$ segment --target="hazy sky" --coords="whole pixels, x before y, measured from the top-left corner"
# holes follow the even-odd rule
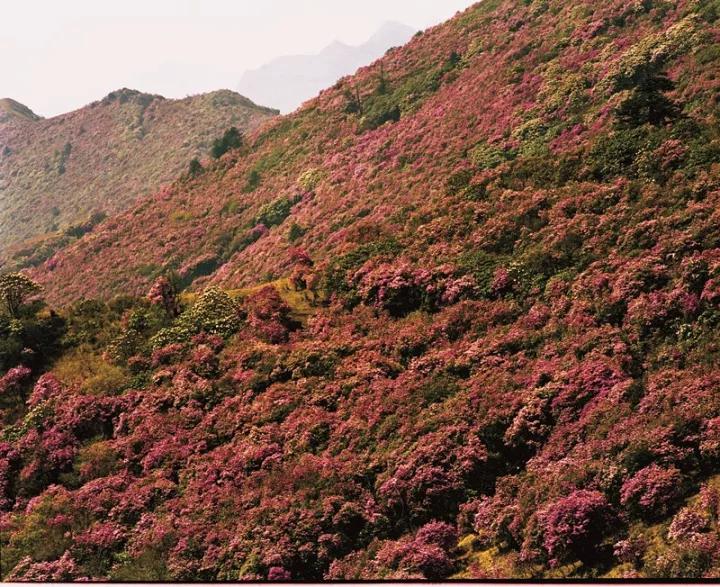
[[[471,0],[34,0],[14,0],[0,5],[0,97],[11,97],[23,103],[40,115],[51,116],[78,108],[124,86],[173,98],[221,88],[235,88],[244,70],[256,67],[281,55],[315,53],[335,39],[352,44],[362,43],[386,21],[395,20],[422,29],[445,20],[475,2]]]

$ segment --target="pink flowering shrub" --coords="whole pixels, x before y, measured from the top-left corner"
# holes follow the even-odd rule
[[[31,370],[28,368],[21,365],[7,371],[7,373],[0,378],[0,394],[7,394],[13,392],[17,392],[21,383],[31,375]]]
[[[217,375],[219,366],[219,360],[214,350],[207,345],[201,344],[195,348],[191,355],[190,359],[192,363],[194,372],[199,376],[208,378]]]
[[[404,459],[392,475],[379,488],[379,496],[389,510],[406,512],[410,520],[416,521],[430,518],[433,512],[452,512],[462,498],[464,487],[464,479],[478,473],[487,458],[487,451],[477,439],[469,438],[466,445],[460,444],[465,438],[461,430],[451,430],[440,434],[432,434],[425,438],[410,455]]]
[[[290,260],[293,266],[292,272],[289,279],[296,289],[300,290],[313,289],[316,284],[316,276],[313,269],[314,263],[308,254],[304,249],[295,248],[290,251]]]
[[[709,523],[707,516],[700,512],[691,508],[684,508],[674,516],[668,531],[668,537],[672,540],[690,540],[697,537],[708,529]]]
[[[132,581],[346,580],[479,578],[718,577],[717,498],[720,333],[720,183],[716,122],[718,13],[708,2],[499,1],[477,3],[446,24],[431,28],[326,91],[298,111],[248,135],[245,146],[106,222],[53,257],[52,269],[28,269],[45,287],[54,311],[33,301],[12,319],[0,310],[0,366],[8,393],[0,394],[0,576],[73,563],[73,576]],[[32,374],[10,384],[7,371],[24,364],[39,376],[52,367],[62,385],[44,376],[26,402]],[[617,114],[629,104],[656,116],[645,124]],[[178,267],[182,297],[156,275]],[[674,102],[683,116],[657,116],[656,106]],[[313,176],[297,198],[298,179],[310,169]],[[115,375],[102,386],[92,382],[108,368]]]
[[[433,522],[424,526],[412,539],[406,538],[396,541],[388,541],[384,543],[370,565],[373,569],[373,576],[381,576],[390,580],[421,578],[436,580],[446,578],[452,573],[454,566],[451,555],[456,546],[457,536],[455,529],[451,526],[438,522]],[[349,578],[349,570],[338,566],[332,572],[333,578]]]
[[[46,373],[40,377],[36,383],[30,396],[27,401],[27,405],[32,408],[35,407],[41,403],[49,400],[58,398],[62,390],[61,384],[57,378],[51,373]]]
[[[636,566],[640,565],[643,557],[647,548],[646,540],[634,538],[630,538],[617,542],[614,546],[614,555],[620,562],[627,563],[631,563]]]
[[[378,263],[371,260],[361,267],[352,278],[357,285],[359,298],[366,303],[387,310],[392,316],[401,316],[419,308],[434,309],[440,306],[453,304],[467,297],[472,297],[474,290],[474,282],[469,276],[454,278],[450,267],[437,267],[432,270],[414,267],[408,260],[400,260],[393,263]]]
[[[682,493],[682,480],[680,472],[675,467],[665,468],[653,464],[639,471],[623,483],[620,494],[621,503],[638,515],[651,519],[661,517],[673,507]]]
[[[61,558],[55,561],[43,562],[35,562],[29,557],[22,559],[18,564],[7,576],[7,581],[30,582],[69,582],[78,580],[77,567],[75,562],[69,552],[65,552]]]
[[[712,462],[720,462],[720,417],[716,417],[706,422],[702,430],[700,448],[701,453]]]
[[[151,357],[152,366],[155,367],[172,364],[179,361],[183,355],[186,347],[180,343],[173,343],[161,348],[154,350]]]
[[[419,543],[433,545],[437,546],[448,552],[452,551],[457,546],[458,538],[458,534],[455,527],[447,523],[443,522],[434,521],[426,524],[417,532],[415,540]]]
[[[569,557],[584,560],[591,560],[599,544],[605,535],[612,530],[616,519],[615,515],[605,496],[601,492],[586,490],[578,490],[546,507],[540,515],[543,535],[543,545],[551,560],[552,565]]]
[[[539,396],[531,399],[527,404],[522,407],[505,433],[505,440],[508,445],[521,447],[536,448],[540,447],[552,429],[552,417],[550,411],[550,398]]]
[[[269,581],[290,581],[292,577],[291,577],[290,573],[281,567],[271,567],[269,571],[267,577]]]
[[[247,323],[251,330],[264,340],[273,344],[279,344],[287,341],[290,333],[295,327],[295,323],[291,316],[291,310],[282,299],[275,288],[268,285],[248,298],[245,303],[248,313]]]
[[[172,318],[177,317],[180,313],[180,307],[177,298],[177,293],[174,287],[166,277],[160,277],[154,282],[147,295],[147,297],[150,302],[159,306],[164,310],[168,317]]]

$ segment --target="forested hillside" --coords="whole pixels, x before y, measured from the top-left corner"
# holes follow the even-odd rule
[[[720,77],[720,4],[717,0],[637,1],[485,0],[327,90],[295,113],[247,135],[216,162],[207,162],[125,213],[110,218],[26,276],[6,275],[0,282],[2,429],[0,433],[0,571],[5,579],[226,580],[274,579],[621,578],[720,577]]]
[[[138,200],[156,191],[185,171],[193,157],[206,157],[215,138],[232,125],[247,132],[278,113],[258,106],[234,92],[220,91],[179,100],[166,100],[160,96],[124,89],[110,94],[103,99],[73,112],[43,120],[26,107],[10,99],[0,100],[0,261],[15,268],[39,266],[56,251],[91,230],[109,214],[125,211]]]

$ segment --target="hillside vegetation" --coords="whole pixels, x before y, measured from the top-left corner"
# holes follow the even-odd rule
[[[0,434],[0,572],[5,579],[226,580],[257,579],[720,578],[720,77],[720,4],[717,0],[637,1],[485,0],[327,90],[295,114],[277,119],[239,143],[228,133],[217,144],[225,153],[120,215],[110,218],[32,272],[43,293],[27,277],[8,275],[0,283],[2,430]]]
[[[42,119],[41,118],[24,105],[14,100],[8,98],[0,99],[0,122],[7,122],[13,119],[21,119],[34,121]]]
[[[16,267],[40,265],[56,250],[71,241],[74,232],[92,220],[93,214],[111,214],[126,210],[139,199],[158,189],[184,171],[192,158],[206,156],[212,140],[233,125],[246,132],[278,113],[258,106],[239,95],[226,90],[175,101],[124,89],[112,93],[100,101],[73,112],[45,120],[35,115],[26,107],[10,99],[0,100],[0,259]]]

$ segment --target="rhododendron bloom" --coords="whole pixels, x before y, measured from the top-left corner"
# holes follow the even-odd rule
[[[654,464],[641,470],[623,484],[620,495],[622,504],[635,506],[644,514],[652,517],[661,515],[671,507],[681,494],[682,489],[680,472],[675,468],[663,468]]]
[[[560,559],[570,554],[583,558],[590,556],[605,534],[612,526],[615,519],[613,511],[604,495],[600,492],[587,490],[577,490],[568,496],[557,501],[546,508],[541,515],[543,527],[543,544],[549,555],[555,560]]]

